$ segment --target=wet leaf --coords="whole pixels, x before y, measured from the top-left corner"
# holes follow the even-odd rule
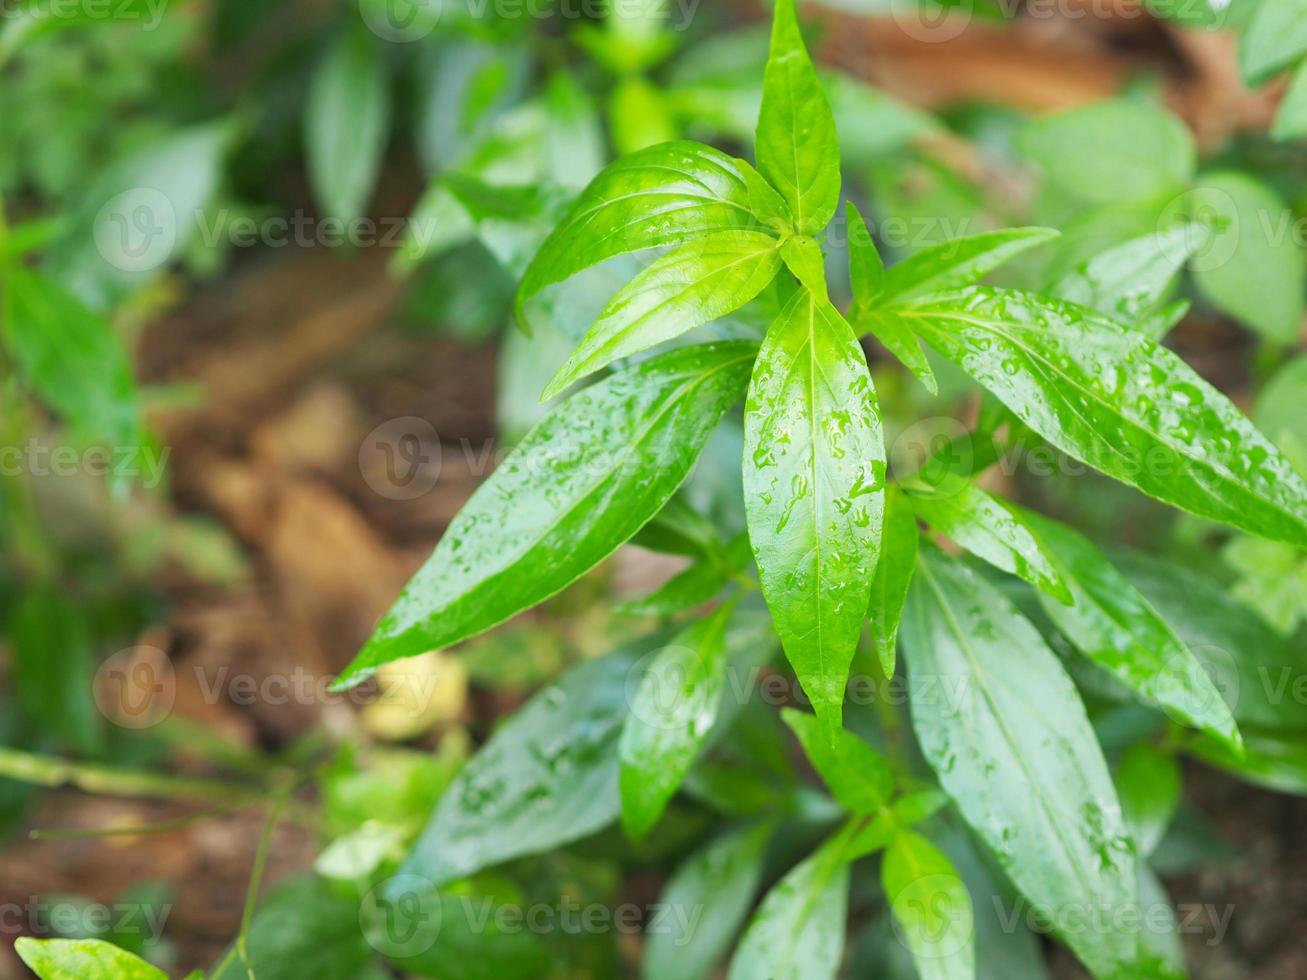
[[[922,549],[901,632],[909,676],[913,723],[922,752],[966,820],[990,848],[1011,880],[1031,902],[1048,909],[1093,909],[1111,916],[1135,904],[1133,851],[1109,773],[1075,686],[1033,626],[996,590],[963,565],[933,548]],[[1127,976],[1136,962],[1137,935],[1111,921],[1061,936],[1093,972],[1105,976]]]
[[[886,806],[893,789],[893,777],[887,760],[864,740],[846,729],[838,730],[833,741],[816,716],[785,707],[782,711],[782,718],[798,738],[809,760],[840,805],[853,814],[868,814],[877,812]]]
[[[744,489],[749,532],[762,588],[787,656],[818,714],[830,727],[838,729],[848,672],[865,613],[880,538],[885,478],[885,460],[879,411],[864,355],[847,323],[829,303],[802,288],[768,331],[756,364],[745,408]]]
[[[451,524],[431,558],[416,575],[338,682],[342,687],[358,683],[384,663],[468,639],[557,593],[624,543],[666,503],[687,474],[724,412],[738,399],[756,350],[751,343],[729,342],[676,349],[623,371],[573,396],[534,428],[481,486]]]
[[[975,977],[975,928],[971,898],[966,886],[948,858],[924,837],[911,831],[900,831],[890,842],[882,864],[881,877],[884,890],[899,926],[899,934],[911,950],[921,980],[961,980]]]
[[[908,305],[932,294],[946,292],[977,283],[985,276],[1021,253],[1057,237],[1058,231],[1045,228],[1013,228],[949,240],[922,250],[888,269],[872,307],[876,309]]]

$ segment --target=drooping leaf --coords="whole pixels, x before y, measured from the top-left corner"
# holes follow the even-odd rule
[[[1029,511],[1019,512],[1039,536],[1074,600],[1070,605],[1039,598],[1046,614],[1082,653],[1152,703],[1160,705],[1177,718],[1237,745],[1240,738],[1233,716],[1199,660],[1144,597],[1087,539],[1068,527]]]
[[[801,234],[816,234],[824,228],[835,213],[840,190],[839,147],[833,115],[799,30],[794,0],[778,0],[774,12],[769,56],[764,74],[763,94],[756,136],[758,169],[784,198],[794,219],[794,228]]]
[[[975,977],[974,918],[970,894],[955,868],[944,854],[920,834],[905,830],[897,833],[889,844],[881,869],[882,884],[899,927],[899,933],[912,952],[921,980],[964,980]]]
[[[1150,495],[1181,508],[1274,539],[1307,545],[1307,487],[1276,448],[1223,396],[1173,353],[1146,337],[1086,308],[1014,291],[977,287],[932,299],[910,309],[877,315],[902,316],[916,333],[996,395],[1028,426],[1070,455]]]
[[[1057,237],[1058,232],[1052,229],[1031,227],[1008,229],[949,240],[929,247],[888,268],[875,302],[875,308],[909,306],[924,297],[974,284],[994,270],[1021,253]]]
[[[564,219],[542,245],[527,270],[517,296],[518,320],[523,322],[525,302],[546,287],[616,255],[657,247],[681,244],[717,232],[758,228],[750,207],[748,191],[736,161],[724,153],[698,143],[679,141],[656,145],[623,158],[608,166],[587,186]]]
[[[622,824],[631,838],[643,837],[657,822],[692,765],[715,722],[725,686],[725,629],[733,607],[731,602],[676,636],[648,665],[632,700],[619,743]]]
[[[542,400],[552,398],[580,379],[617,360],[647,349],[731,313],[753,299],[774,277],[780,265],[779,243],[771,235],[757,231],[738,230],[719,233],[696,239],[659,258],[628,283],[611,301],[543,392]]]
[[[38,939],[25,936],[16,939],[14,949],[22,960],[42,980],[167,980],[167,975],[143,959],[111,943],[96,939]]]
[[[877,812],[887,805],[893,787],[893,778],[888,762],[864,740],[845,729],[838,730],[833,741],[814,715],[787,708],[782,710],[782,718],[798,738],[807,757],[841,806],[855,815]]]
[[[1035,629],[995,589],[963,565],[932,548],[922,551],[901,630],[909,677],[930,678],[930,685],[909,684],[913,723],[923,753],[964,818],[992,850],[1009,877],[1030,901],[1047,909],[1094,908],[1109,915],[1134,906],[1134,862],[1130,841],[1105,763],[1075,687]],[[1129,976],[1137,960],[1137,936],[1128,929],[1069,930],[1061,936],[1096,975]]]
[[[662,907],[674,910],[702,910],[702,915],[688,914],[689,923],[671,922],[667,928],[650,933],[644,947],[643,980],[704,980],[724,954],[749,911],[763,874],[765,850],[772,829],[765,824],[730,829],[690,856],[671,877],[658,900]]]
[[[307,163],[316,198],[326,214],[349,223],[363,214],[377,180],[389,130],[389,99],[385,69],[377,39],[361,28],[344,31],[333,43],[311,78],[305,115],[305,142]]]
[[[573,396],[534,428],[475,494],[452,523],[428,563],[418,572],[337,684],[357,684],[383,663],[455,643],[477,634],[558,592],[625,542],[665,504],[683,480],[724,412],[738,399],[756,350],[751,343],[730,342],[676,349],[635,366]]]
[[[834,980],[842,957],[845,934],[850,868],[844,854],[845,837],[838,834],[793,869],[772,888],[756,912],[731,961],[728,980]]]
[[[1259,4],[1242,37],[1238,50],[1240,71],[1250,84],[1259,84],[1307,52],[1307,0],[1272,0]]]
[[[1179,766],[1170,753],[1151,743],[1139,742],[1124,753],[1116,771],[1115,780],[1124,816],[1135,844],[1137,856],[1142,860],[1150,855],[1164,836],[1180,802],[1181,792],[1181,774]]]
[[[912,507],[901,491],[894,488],[887,496],[881,547],[873,580],[868,616],[880,664],[886,678],[892,678],[895,672],[897,637],[904,605],[915,569],[919,538],[919,531]]]
[[[762,588],[786,653],[820,718],[838,729],[849,668],[865,611],[880,539],[885,477],[885,461],[879,412],[866,360],[850,328],[829,302],[801,289],[769,330],[759,354],[746,403],[744,463],[744,489],[749,532]]]

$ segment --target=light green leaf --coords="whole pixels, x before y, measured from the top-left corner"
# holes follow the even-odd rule
[[[885,275],[884,263],[873,241],[869,230],[860,212],[852,201],[847,201],[845,215],[848,234],[850,277],[855,306],[867,305],[877,296],[882,286]]]
[[[794,0],[777,0],[774,12],[769,56],[764,76],[763,93],[756,137],[756,156],[759,170],[787,202],[797,233],[811,235],[822,231],[836,211],[840,189],[839,148],[833,114],[806,48],[798,25]]]
[[[1301,333],[1307,282],[1307,254],[1295,239],[1295,220],[1292,213],[1272,190],[1256,179],[1238,172],[1206,174],[1184,202],[1194,215],[1208,218],[1215,228],[1210,246],[1192,264],[1197,289],[1219,308],[1270,339],[1291,344]]]
[[[671,106],[661,90],[640,76],[627,76],[617,82],[609,99],[608,112],[609,127],[617,154],[625,155],[674,140],[680,134]]]
[[[1179,923],[1167,892],[1153,870],[1144,861],[1136,863],[1136,875],[1140,908],[1146,911],[1143,921],[1143,942],[1156,958],[1148,975],[1159,980],[1187,980],[1188,975]]]
[[[1262,82],[1307,52],[1307,0],[1265,0],[1258,6],[1242,36],[1238,51],[1240,69],[1246,81],[1253,85]]]
[[[615,614],[625,616],[662,616],[690,610],[712,599],[726,585],[727,573],[724,567],[712,561],[700,560],[674,576],[649,595],[623,603],[613,609]]]
[[[144,960],[108,942],[96,939],[39,939],[23,936],[15,940],[14,949],[26,965],[42,980],[167,980],[167,975]]]
[[[549,400],[580,379],[620,358],[638,353],[733,312],[756,297],[774,277],[780,266],[779,242],[761,231],[727,231],[694,240],[659,258],[628,283],[610,302],[544,391],[542,400]]]
[[[974,917],[970,894],[957,871],[947,857],[924,837],[911,831],[900,831],[890,842],[881,869],[882,884],[899,927],[899,933],[911,951],[921,980],[965,980],[976,977],[975,958]]]
[[[888,762],[865,741],[846,729],[840,729],[832,742],[828,732],[815,716],[785,707],[782,711],[783,720],[799,739],[810,762],[842,807],[856,815],[875,813],[885,807],[893,790],[893,776]]]
[[[762,877],[766,847],[772,830],[764,824],[728,830],[691,855],[672,875],[658,901],[663,908],[690,910],[685,922],[672,921],[669,928],[652,932],[644,945],[643,980],[704,980],[726,951],[749,910]],[[701,917],[692,911],[702,909]]]
[[[997,857],[1008,876],[1030,901],[1047,909],[1095,909],[1109,917],[1097,927],[1071,931],[1062,937],[1093,972],[1102,976],[1129,976],[1136,960],[1137,936],[1114,925],[1113,916],[1135,905],[1133,850],[1108,771],[1075,686],[1033,626],[995,589],[960,563],[931,548],[922,550],[901,631],[909,677],[928,679],[931,683],[909,683],[913,723],[922,752],[962,814]]]
[[[1295,72],[1283,99],[1280,104],[1271,127],[1271,134],[1276,140],[1287,141],[1307,137],[1307,62],[1304,62]]]
[[[21,266],[12,266],[4,273],[4,343],[27,382],[83,437],[107,440],[114,449],[140,448],[142,443],[137,394],[128,355],[110,325],[52,279]]]
[[[1302,412],[1302,406],[1307,403],[1307,356],[1301,355],[1287,363],[1271,377],[1259,395],[1254,412],[1254,418],[1260,429],[1289,455],[1303,475],[1307,477],[1307,413]]]
[[[364,213],[377,180],[389,130],[389,98],[385,68],[376,38],[362,28],[345,31],[335,40],[316,69],[310,82],[305,111],[305,147],[309,174],[318,203],[328,215],[349,223]]]
[[[1200,662],[1151,605],[1109,561],[1088,540],[1070,528],[1030,511],[1019,511],[1023,519],[1036,532],[1069,590],[1074,603],[1064,604],[1038,597],[1049,618],[1086,657],[1098,664],[1150,702],[1159,705],[1182,722],[1204,729],[1236,746],[1240,737],[1232,714]]]
[[[848,324],[827,301],[801,288],[767,333],[756,364],[746,404],[743,478],[749,531],[762,588],[787,656],[817,713],[833,729],[839,727],[848,672],[865,612],[881,531],[885,477],[885,460],[879,411],[865,357]]]
[[[990,390],[1027,425],[1063,451],[1113,477],[1180,508],[1268,537],[1307,546],[1307,488],[1288,462],[1234,406],[1171,351],[1101,315],[1081,307],[1014,291],[977,287],[934,299],[899,313],[932,346]]]
[[[873,580],[868,617],[881,666],[886,678],[893,678],[895,670],[897,637],[904,604],[915,569],[920,531],[911,505],[900,489],[892,488],[887,495],[881,548]]]
[[[844,853],[845,835],[835,836],[796,867],[771,889],[754,915],[732,959],[727,980],[835,980],[844,947],[850,869]]]
[[[1141,742],[1131,747],[1122,757],[1115,773],[1115,780],[1125,820],[1135,843],[1137,856],[1142,860],[1150,855],[1164,836],[1180,802],[1182,777],[1179,766],[1170,753],[1151,743]]]
[[[786,238],[781,245],[781,254],[788,269],[809,291],[819,296],[827,295],[828,290],[825,273],[825,260],[820,247],[816,240],[810,236],[799,235]]]
[[[614,256],[640,250],[679,244],[722,231],[757,228],[757,220],[751,211],[747,187],[735,159],[714,149],[688,140],[657,145],[622,158],[604,169],[584,190],[568,214],[540,248],[524,276],[517,298],[518,320],[523,323],[525,302],[544,288]]]
[[[545,98],[547,123],[544,134],[545,171],[556,184],[580,191],[602,170],[605,157],[603,133],[598,114],[590,97],[571,72],[559,68],[550,76]]]
[[[451,524],[431,558],[416,575],[338,682],[342,687],[358,683],[386,662],[458,643],[557,593],[616,549],[660,510],[684,479],[724,412],[738,399],[756,350],[746,341],[678,348],[635,366],[573,396],[534,428],[475,494]]]
[[[734,606],[731,602],[679,634],[649,663],[633,699],[619,741],[622,824],[630,838],[642,838],[657,822],[697,757],[716,719],[725,685],[725,629]]]
[[[784,199],[780,195],[753,166],[746,161],[737,159],[736,163],[746,183],[750,205],[755,215],[764,225],[781,235],[789,235],[793,224],[793,218]]]
[[[1130,99],[1101,101],[1038,119],[1017,134],[1016,149],[1042,169],[1046,185],[1068,198],[1088,204],[1108,204],[1178,192],[1193,175],[1196,163],[1195,143],[1187,127],[1179,118],[1159,106]]]
[[[1057,230],[1043,228],[1014,228],[949,240],[922,250],[888,269],[874,304],[875,309],[910,305],[931,294],[945,292],[976,283],[995,269],[1023,252],[1058,237]]]
[[[1155,341],[1171,326],[1165,320],[1148,316],[1156,311],[1181,270],[1192,255],[1206,246],[1211,236],[1210,227],[1195,223],[1134,239],[1107,250],[1080,265],[1048,289],[1050,295],[1100,311],[1128,326],[1143,330]]]
[[[964,548],[998,568],[1024,579],[1063,603],[1071,602],[1071,592],[1047,550],[1022,515],[1007,503],[987,493],[969,479],[951,473],[936,486],[909,480],[904,486],[913,510],[920,518]]]

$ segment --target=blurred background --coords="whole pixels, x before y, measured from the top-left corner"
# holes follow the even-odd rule
[[[358,931],[358,896],[334,886],[363,879],[414,837],[447,782],[497,721],[561,668],[650,626],[638,599],[681,567],[676,558],[631,546],[548,605],[453,653],[432,653],[345,696],[326,690],[477,484],[544,412],[537,395],[636,260],[613,262],[566,285],[528,339],[509,324],[516,280],[563,207],[612,158],[681,135],[749,152],[766,52],[766,6],[742,0],[426,0],[11,0],[0,5],[0,400],[0,974],[28,976],[9,947],[17,935],[102,936],[176,974],[217,964],[238,931],[269,792],[292,793],[273,834],[264,892],[287,895],[258,929],[322,953],[260,967],[259,976],[382,977]],[[1219,219],[1173,290],[1192,305],[1167,340],[1307,470],[1307,360],[1302,359],[1307,193],[1303,12],[1279,31],[1280,49],[1248,53],[1258,2],[1201,0],[834,0],[800,5],[836,111],[848,193],[868,216],[887,262],[951,237],[1017,224],[1055,225],[1064,236],[1004,274],[1039,289],[1106,248],[1159,229],[1176,209]],[[1276,771],[1235,776],[1189,765],[1184,808],[1153,862],[1175,902],[1234,909],[1226,929],[1183,934],[1194,977],[1305,977],[1306,862],[1307,721],[1286,725]],[[1091,474],[1068,479],[1017,466],[991,470],[986,484],[1070,521],[1099,541],[1178,560],[1210,582],[1230,629],[1283,664],[1303,665],[1307,559],[1300,551],[1213,528]],[[615,838],[519,869],[517,887],[611,901],[656,893],[696,830],[692,812],[643,853]],[[976,390],[942,363],[938,399],[870,344],[893,460],[906,463],[975,422]],[[738,419],[723,426],[687,488],[687,499],[728,529],[741,530]],[[629,972],[638,938],[611,935],[558,945],[557,976],[616,976]],[[826,241],[833,285],[847,281],[841,228]],[[1100,726],[1106,744],[1130,738],[1128,712]],[[707,332],[760,334],[747,311]],[[1067,954],[1052,951],[1051,976],[1080,976]]]

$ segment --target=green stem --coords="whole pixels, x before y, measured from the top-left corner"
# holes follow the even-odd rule
[[[229,804],[254,801],[266,797],[268,791],[260,786],[204,778],[152,773],[85,764],[0,747],[0,776],[46,787],[72,786],[90,793],[188,801],[223,801]]]
[[[174,819],[143,825],[86,829],[82,828],[59,828],[37,829],[30,831],[29,837],[34,840],[60,840],[125,836],[139,836],[165,832],[182,828],[203,820],[227,815],[259,801],[244,802],[215,807]]]

